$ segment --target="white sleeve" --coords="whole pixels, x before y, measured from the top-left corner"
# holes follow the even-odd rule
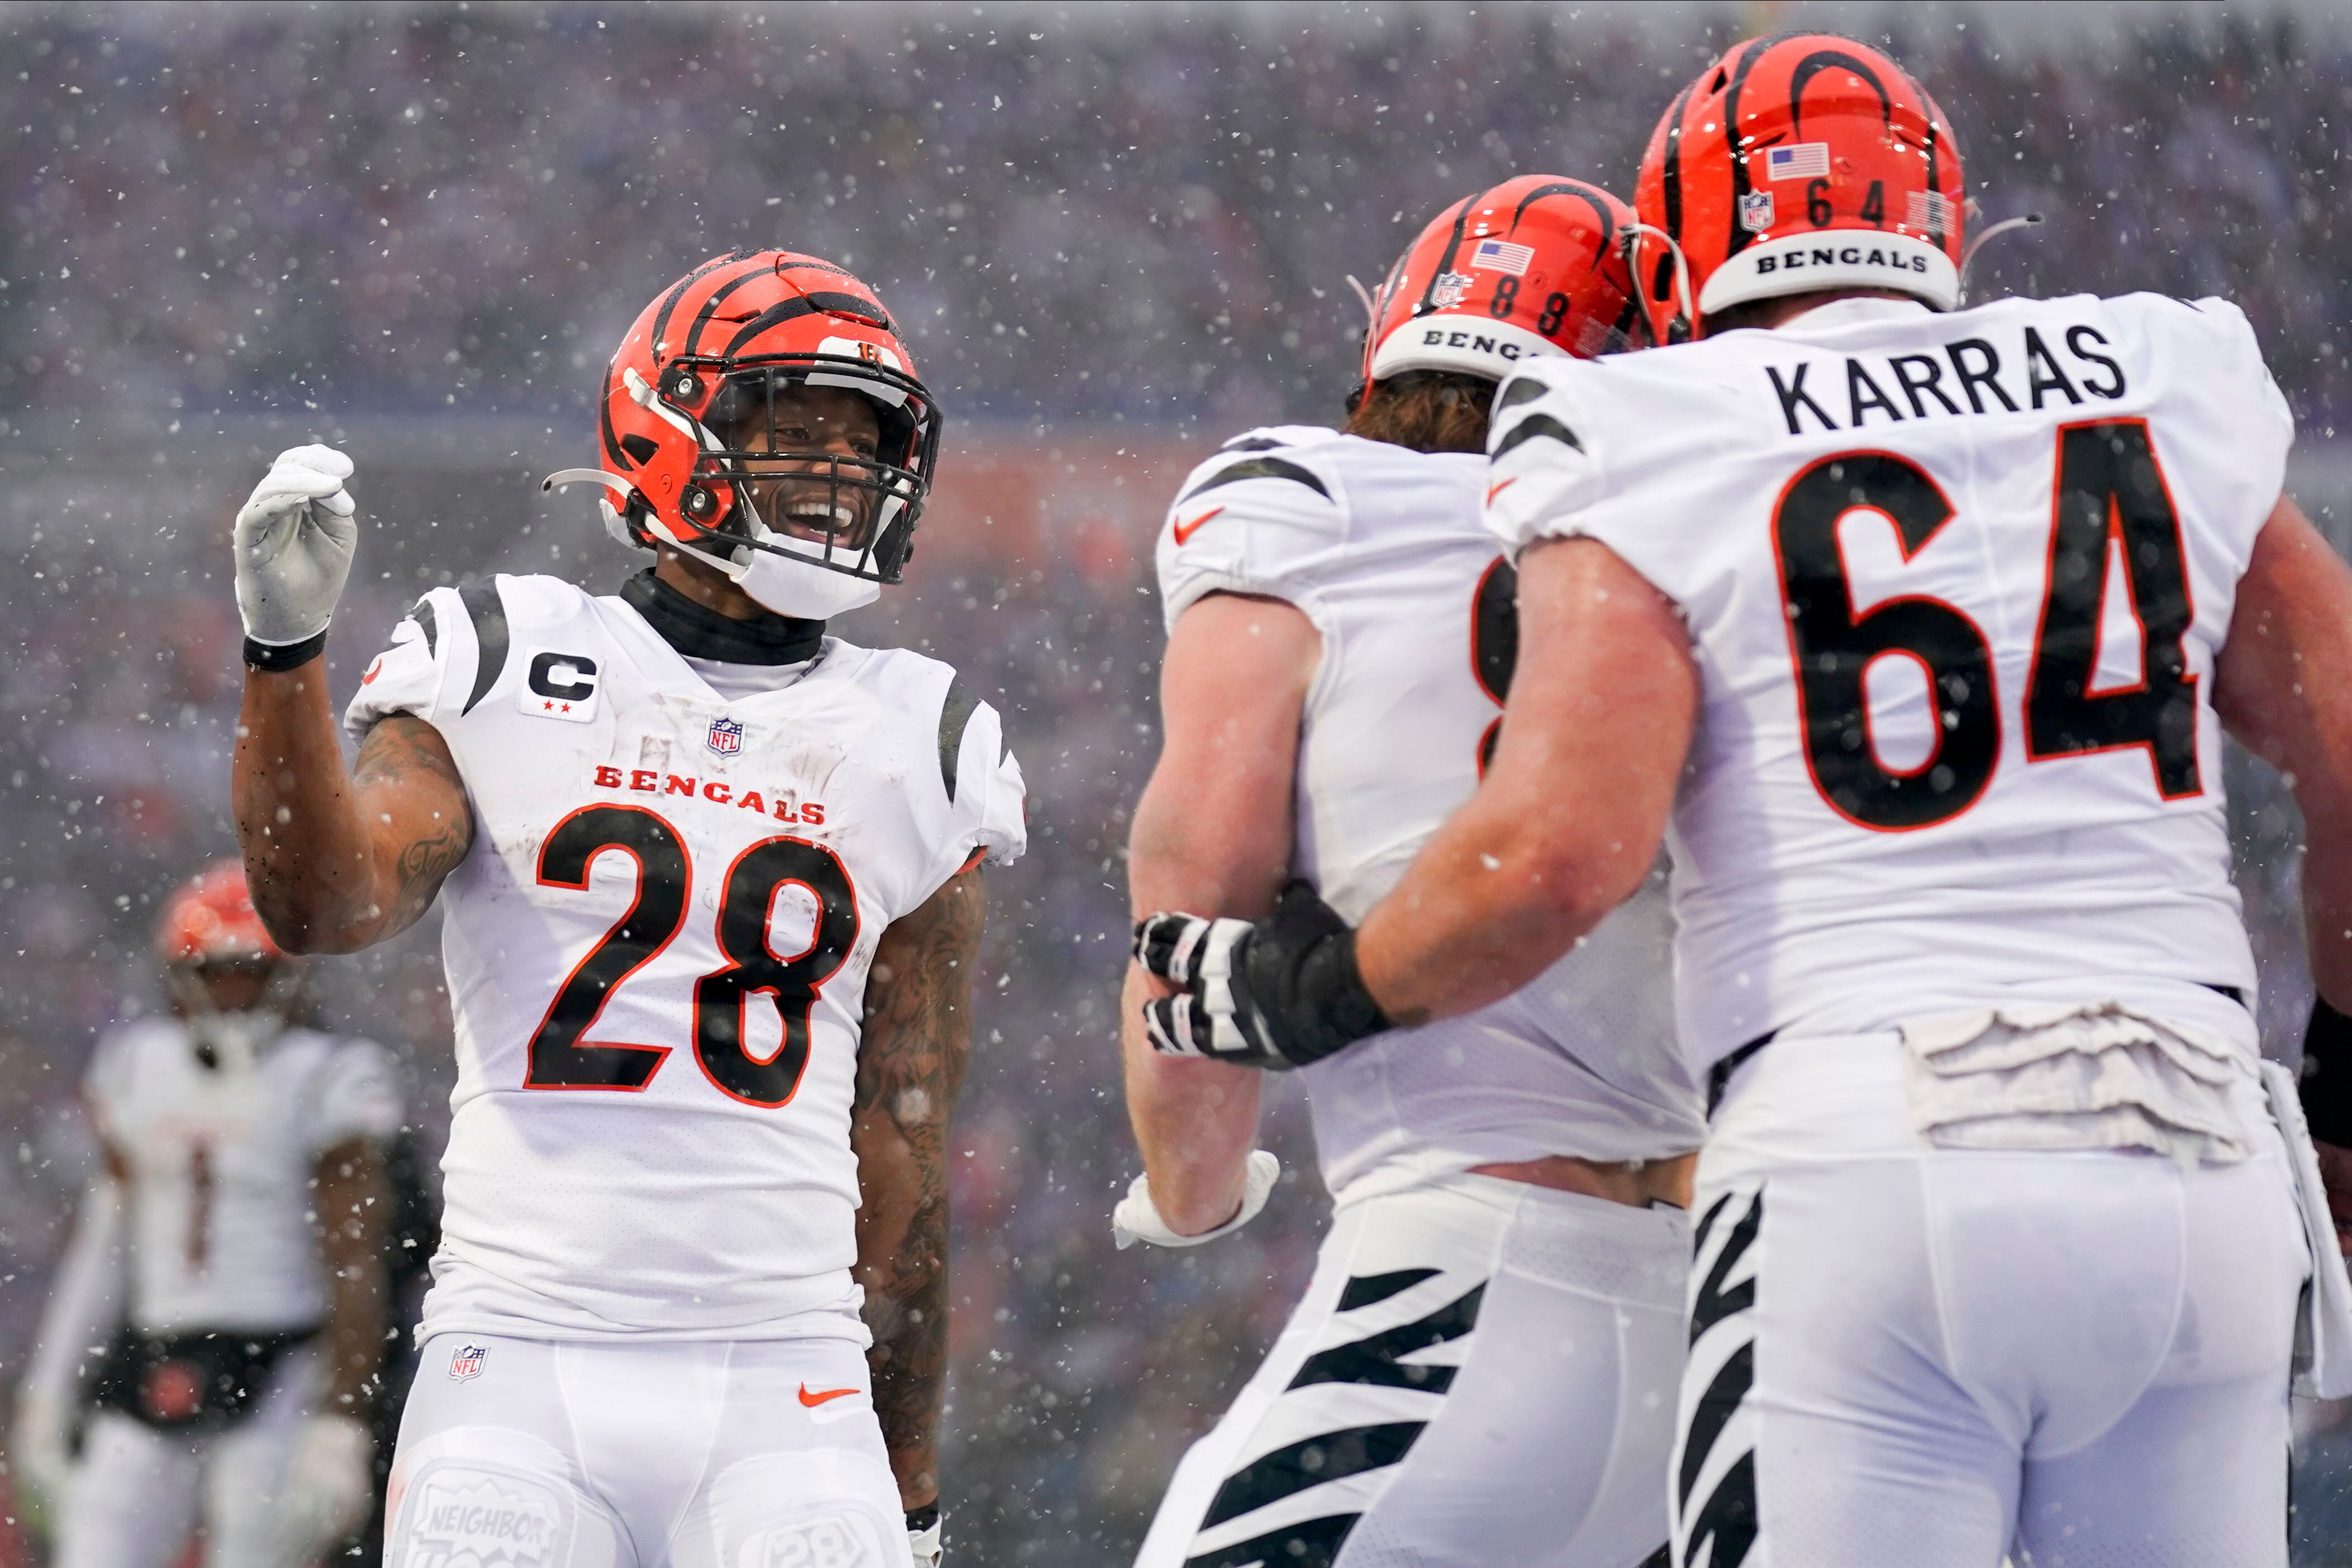
[[[100,1039],[85,1071],[81,1090],[84,1103],[101,1145],[117,1137],[114,1127],[119,1105],[135,1092],[137,1075],[131,1058],[135,1051],[136,1034],[143,1026],[136,1024],[111,1031]]]
[[[1184,610],[1211,592],[1226,591],[1276,598],[1304,606],[1312,602],[1318,580],[1336,561],[1348,528],[1340,482],[1321,458],[1299,448],[1244,440],[1197,467],[1184,481],[1158,538],[1156,566],[1166,625],[1171,629]]]
[[[951,681],[942,710],[941,780],[949,794],[950,822],[919,883],[919,894],[906,913],[917,908],[978,858],[1003,865],[1015,860],[1026,850],[1025,787],[1020,767],[1003,745],[1000,717],[990,704],[973,701],[965,708]],[[947,768],[951,727],[961,730],[952,742],[953,770]]]
[[[1535,540],[1575,532],[1574,517],[1603,494],[1603,476],[1579,390],[1569,371],[1580,361],[1545,359],[1524,367],[1499,388],[1490,420],[1484,521],[1515,558]]]
[[[2165,320],[2179,374],[2167,379],[2168,392],[2160,407],[2159,441],[2168,457],[2176,451],[2189,458],[2215,519],[2242,549],[2241,563],[2251,556],[2252,544],[2284,490],[2286,463],[2294,437],[2294,417],[2263,358],[2252,324],[2238,305],[2216,297],[2186,303],[2158,296],[2131,297]]]
[[[976,705],[959,748],[957,805],[961,811],[969,790],[973,824],[970,841],[973,850],[984,852],[992,863],[1010,864],[1026,852],[1025,783],[1018,763],[1003,741],[1001,718],[990,704]]]
[[[455,591],[437,588],[421,598],[395,627],[389,645],[370,664],[347,708],[343,722],[346,733],[356,741],[382,718],[399,712],[431,721],[435,716],[448,667],[457,626],[467,624]]]
[[[387,1143],[399,1130],[404,1115],[404,1100],[390,1054],[373,1041],[355,1040],[340,1041],[312,1079],[309,1148],[314,1155],[356,1136]]]
[[[123,1203],[118,1184],[102,1171],[88,1183],[78,1208],[71,1238],[55,1273],[20,1392],[48,1396],[59,1410],[75,1407],[87,1370],[104,1356],[122,1317],[125,1266]]]

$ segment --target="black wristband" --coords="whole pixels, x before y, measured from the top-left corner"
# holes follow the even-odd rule
[[[281,673],[297,668],[321,655],[326,648],[328,633],[323,630],[315,635],[295,643],[278,645],[261,643],[247,636],[243,641],[243,661],[249,669],[271,673]]]
[[[905,1511],[906,1525],[910,1533],[918,1533],[929,1529],[939,1521],[940,1515],[940,1506],[936,1502],[920,1508]]]
[[[2304,1062],[2299,1083],[2299,1097],[2314,1141],[2352,1148],[2352,1019],[2316,996],[2304,1041]]]

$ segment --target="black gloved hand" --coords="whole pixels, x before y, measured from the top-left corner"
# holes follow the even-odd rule
[[[1202,1058],[1281,1071],[1320,1060],[1393,1025],[1365,988],[1355,957],[1355,931],[1302,879],[1286,886],[1271,916],[1255,925],[1234,918],[1210,919],[1181,913],[1155,913],[1135,927],[1135,957],[1149,972],[1186,988],[1182,994],[1146,1003],[1143,1021],[1154,1050],[1162,1054]]]

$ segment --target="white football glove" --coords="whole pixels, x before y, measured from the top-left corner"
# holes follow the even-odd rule
[[[1266,1150],[1254,1150],[1246,1160],[1243,1199],[1236,1214],[1222,1225],[1195,1236],[1174,1233],[1159,1212],[1149,1189],[1148,1175],[1139,1175],[1131,1184],[1128,1194],[1115,1207],[1112,1219],[1116,1249],[1123,1250],[1139,1241],[1164,1247],[1192,1247],[1241,1228],[1264,1208],[1281,1170],[1277,1157]]]
[[[282,452],[237,515],[234,533],[236,597],[247,638],[270,648],[302,643],[325,632],[348,575],[357,536],[354,502],[343,486],[352,470],[351,459],[327,446],[315,444]]]
[[[372,1436],[356,1418],[344,1414],[320,1413],[309,1416],[291,1457],[281,1489],[281,1514],[293,1539],[301,1542],[304,1560],[344,1539],[367,1515],[373,1485],[373,1448]]]
[[[942,1561],[942,1517],[938,1508],[934,1505],[927,1509],[908,1511],[906,1516],[912,1568],[940,1568]],[[925,1521],[919,1529],[918,1520]]]
[[[37,1536],[51,1537],[64,1502],[72,1468],[64,1411],[53,1398],[42,1394],[25,1392],[20,1394],[10,1436],[8,1462],[18,1514]]]

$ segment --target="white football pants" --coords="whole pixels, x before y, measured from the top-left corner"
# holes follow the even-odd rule
[[[53,1568],[163,1568],[181,1556],[199,1522],[205,1527],[204,1568],[296,1568],[310,1543],[306,1532],[289,1530],[278,1497],[314,1403],[323,1392],[324,1372],[316,1347],[298,1346],[280,1356],[268,1386],[244,1418],[216,1433],[163,1432],[120,1411],[100,1408],[89,1416],[80,1456],[68,1485]]]
[[[1493,1178],[1466,1176],[1340,1207],[1303,1302],[1229,1412],[1182,1459],[1138,1558],[1139,1568],[1627,1568],[1663,1557],[1667,1530],[1664,1477],[1683,1347],[1681,1285],[1688,1265],[1688,1222],[1679,1209],[1643,1209]]]
[[[1938,1150],[1912,1133],[1906,1113],[1899,1036],[1885,1034],[1776,1041],[1735,1074],[1699,1165],[1689,1344],[1674,1479],[1676,1568],[1997,1568],[2006,1551],[2030,1568],[2284,1568],[2290,1375],[2300,1291],[2310,1264],[2282,1141],[2251,1071],[2236,1098],[2257,1152],[2240,1165],[2184,1167],[2150,1154]]]
[[[864,1350],[845,1338],[729,1342],[553,1342],[441,1333],[427,1340],[404,1416],[387,1500],[386,1568],[907,1568],[904,1512],[873,1407]]]

